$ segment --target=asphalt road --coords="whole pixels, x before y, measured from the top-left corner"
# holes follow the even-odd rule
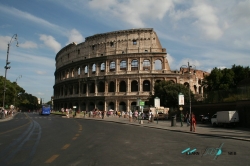
[[[102,166],[136,166],[159,165],[250,165],[250,142],[237,140],[191,134],[137,126],[126,124],[122,124],[104,121],[99,121],[83,119],[62,118],[54,115],[46,116],[40,116],[37,114],[26,114],[22,113],[15,116],[13,120],[0,123],[0,166],[9,165],[32,165],[36,166],[43,165]],[[195,150],[192,154],[183,153],[186,149],[188,152]]]

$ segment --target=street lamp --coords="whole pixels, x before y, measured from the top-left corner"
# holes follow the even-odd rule
[[[17,94],[16,93],[16,88],[15,90],[14,103],[14,107],[16,107],[15,103],[15,99]],[[17,80],[23,77],[21,76],[23,75],[19,75],[16,79],[16,83],[17,85]]]
[[[3,108],[5,108],[5,98],[6,88],[6,84],[7,70],[11,68],[12,67],[8,66],[10,63],[8,60],[9,55],[9,51],[11,43],[13,39],[16,41],[16,45],[18,48],[17,34],[14,34],[11,39],[9,43],[8,42],[7,56],[6,60],[6,64],[4,68],[5,68],[5,72],[4,87],[3,102]]]
[[[193,68],[189,63],[188,61],[188,66],[184,65],[183,64],[180,68],[180,70],[183,68],[188,68],[189,78],[189,101],[190,113],[189,117],[190,115],[190,131],[192,131],[192,115],[191,112],[192,114],[191,109],[191,91],[190,93],[191,89],[190,91],[191,87],[190,84],[191,70],[189,69]],[[195,66],[194,64],[193,66]],[[195,70],[195,67],[194,68]],[[195,71],[194,72],[195,74]]]

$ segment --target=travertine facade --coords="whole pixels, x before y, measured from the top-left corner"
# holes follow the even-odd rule
[[[186,75],[185,71],[171,71],[167,58],[167,54],[166,49],[162,47],[155,31],[150,28],[143,29],[134,29],[117,31],[95,35],[86,38],[85,42],[78,44],[72,43],[60,50],[55,57],[56,63],[54,94],[54,109],[59,110],[62,108],[73,108],[75,105],[77,110],[88,111],[98,108],[100,110],[107,110],[111,109],[123,111],[133,110],[139,97],[144,102],[146,107],[148,105],[147,101],[149,96],[154,93],[154,86],[155,82],[163,80],[170,80],[174,82],[188,85],[190,81],[192,91],[197,94],[202,94],[201,82],[205,73],[201,71],[195,71],[199,74],[194,75],[189,79],[190,74]]]

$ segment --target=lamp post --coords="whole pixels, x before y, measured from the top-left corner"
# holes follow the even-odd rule
[[[5,98],[6,88],[6,84],[7,70],[11,68],[12,67],[8,66],[10,63],[8,59],[9,55],[9,51],[11,43],[13,39],[16,41],[16,45],[18,48],[17,34],[14,34],[11,39],[9,43],[8,42],[7,56],[6,60],[6,64],[4,68],[5,68],[5,75],[4,84],[4,88],[3,92],[4,90],[3,97],[3,108],[5,108]]]
[[[15,102],[16,97],[17,93],[16,94],[16,89],[15,87],[15,91],[14,102],[14,107],[16,107]],[[23,77],[21,76],[23,75],[19,75],[16,79],[16,83],[17,85],[17,80]]]
[[[190,91],[191,87],[190,84],[191,70],[189,69],[193,68],[189,63],[188,61],[188,66],[184,65],[183,64],[180,68],[181,70],[184,66],[184,68],[188,68],[189,80],[189,104],[190,112],[189,110],[190,114],[189,116],[190,118],[190,131],[192,131],[192,118],[191,103],[191,89]]]

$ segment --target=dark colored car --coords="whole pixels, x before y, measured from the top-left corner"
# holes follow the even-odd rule
[[[200,121],[203,123],[210,123],[210,118],[209,117],[204,115],[200,115]]]

